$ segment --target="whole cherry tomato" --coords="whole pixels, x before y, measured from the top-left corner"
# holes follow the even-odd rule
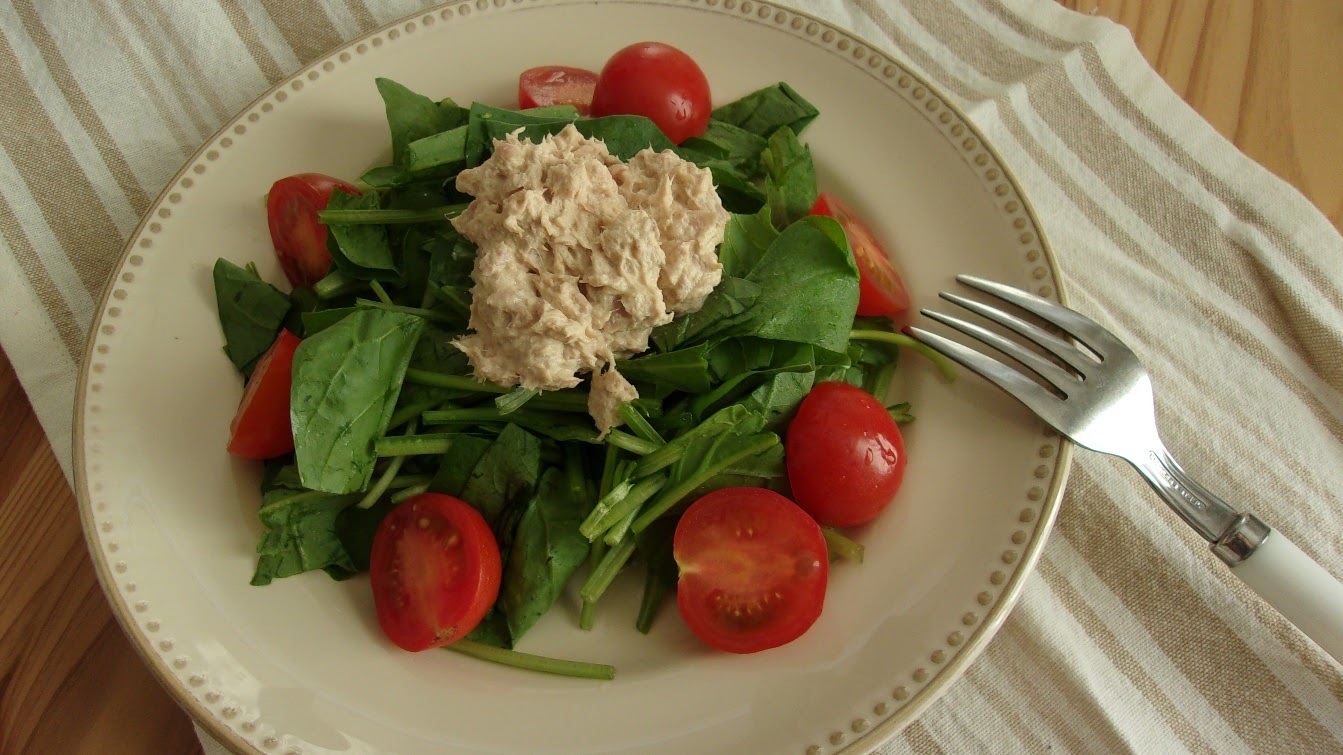
[[[599,116],[622,114],[640,115],[650,118],[671,141],[678,144],[705,131],[710,117],[712,102],[708,81],[699,66],[689,55],[670,45],[654,42],[641,42],[621,49],[608,60],[598,78],[592,100],[592,115]]]
[[[815,386],[801,403],[787,431],[785,459],[789,482],[797,504],[823,525],[837,527],[855,526],[871,521],[890,503],[902,483],[907,460],[902,436],[895,422],[882,404],[866,391],[844,382],[824,382]]]

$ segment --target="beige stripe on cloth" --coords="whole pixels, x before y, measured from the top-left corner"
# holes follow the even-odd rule
[[[1246,181],[1247,164],[1200,122],[1194,134],[1180,104],[1156,82],[1123,31],[1028,0],[815,0],[802,6],[885,46],[933,81],[989,135],[1041,212],[1075,306],[1098,317],[1141,350],[1157,384],[1163,432],[1186,465],[1238,496],[1269,506],[1277,525],[1323,564],[1343,562],[1343,463],[1343,273],[1343,241],[1292,192],[1271,181]],[[1209,557],[1188,529],[1118,463],[1080,453],[1053,540],[998,638],[947,695],[879,752],[1343,752],[1343,681],[1334,665]],[[182,14],[167,0],[131,4],[94,0],[80,32],[102,31],[92,53],[71,36],[60,7],[16,0],[0,40],[0,77],[7,109],[24,127],[0,130],[0,154],[17,182],[0,186],[0,238],[23,280],[1,282],[41,301],[64,364],[79,362],[92,305],[120,249],[129,214],[139,214],[204,137],[258,93],[258,83],[217,70],[221,61],[203,41],[217,39],[271,84],[354,35],[425,4],[405,1],[394,9],[366,0],[266,0],[205,6],[218,28]],[[46,426],[68,425],[69,406],[33,394]],[[120,89],[89,86],[89,55],[108,66]],[[146,139],[110,103],[131,96]],[[21,376],[57,368],[14,362]],[[0,324],[6,345],[25,336]]]

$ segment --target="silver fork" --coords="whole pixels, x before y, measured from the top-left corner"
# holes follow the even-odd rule
[[[998,386],[1078,445],[1127,460],[1185,522],[1211,544],[1211,549],[1244,582],[1332,656],[1343,663],[1343,585],[1284,536],[1253,515],[1240,512],[1190,478],[1166,450],[1157,432],[1152,385],[1147,371],[1132,350],[1093,320],[1019,289],[974,276],[960,275],[956,280],[1049,322],[1085,347],[1080,348],[1013,314],[946,291],[941,297],[1019,335],[1057,358],[1057,362],[978,324],[925,309],[923,314],[1007,355],[1041,378],[1049,388],[1027,375],[961,343],[913,326],[907,330],[912,336]]]

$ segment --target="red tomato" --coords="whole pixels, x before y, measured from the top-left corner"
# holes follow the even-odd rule
[[[710,90],[706,77],[692,58],[678,49],[662,43],[644,42],[628,46],[615,53],[605,64],[597,81],[592,101],[592,114],[598,116],[621,114],[641,115],[652,119],[671,141],[678,144],[705,131],[712,108]]]
[[[691,630],[702,640],[717,649],[737,653],[751,653],[783,645],[802,635],[821,614],[828,578],[828,556],[824,538],[817,523],[789,499],[764,488],[736,487],[710,492],[689,507],[678,523],[673,542],[673,553],[680,570],[677,598],[680,613]]]
[[[293,286],[310,286],[327,274],[331,264],[331,257],[326,245],[327,228],[318,221],[317,213],[326,208],[333,188],[338,187],[349,193],[360,193],[354,186],[334,177],[313,173],[304,173],[282,178],[271,187],[267,198],[268,221],[272,242],[283,270]]]
[[[292,364],[295,351],[301,340],[283,328],[274,343],[257,361],[247,382],[244,394],[230,427],[231,435],[227,449],[229,453],[249,459],[268,459],[293,451],[294,444],[290,421],[290,397]]]
[[[816,385],[802,402],[787,432],[785,459],[789,482],[798,505],[823,525],[837,527],[857,526],[873,520],[892,500],[901,484],[907,461],[902,435],[886,408],[866,391],[844,382],[825,382]]]
[[[370,559],[370,577],[378,620],[387,637],[396,645],[411,652],[444,646],[472,632],[496,600],[501,580],[501,558],[499,548],[488,524],[477,510],[455,497],[436,493],[424,493],[400,504],[385,517],[374,537]]]
[[[574,105],[583,116],[589,113],[598,74],[588,70],[563,66],[543,66],[526,70],[519,76],[518,102],[521,109],[559,105]]]
[[[826,215],[838,221],[844,229],[853,251],[860,274],[860,298],[856,314],[863,316],[899,315],[910,307],[910,297],[890,258],[874,234],[853,209],[830,193],[821,193],[811,211],[812,215]]]

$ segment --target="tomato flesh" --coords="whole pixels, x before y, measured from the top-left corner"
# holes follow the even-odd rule
[[[860,273],[860,296],[857,312],[859,316],[897,316],[910,308],[910,298],[906,288],[890,257],[873,232],[854,210],[832,194],[821,192],[810,214],[829,216],[838,221],[845,230]]]
[[[737,487],[722,489],[705,495],[690,506],[679,521],[673,540],[673,553],[680,571],[677,593],[678,610],[694,634],[714,648],[735,653],[751,653],[783,645],[801,636],[820,616],[828,581],[828,561],[825,540],[817,523],[789,499],[764,488]]]
[[[335,177],[314,173],[304,173],[283,178],[273,184],[267,196],[268,225],[273,245],[282,268],[292,286],[310,286],[327,275],[332,261],[327,246],[327,227],[319,222],[317,213],[326,208],[334,187],[353,194],[361,193],[352,185]]]
[[[616,52],[605,64],[597,80],[592,100],[592,115],[599,116],[625,114],[645,116],[652,120],[672,142],[679,144],[689,138],[704,133],[710,117],[712,102],[708,81],[701,69],[689,55],[672,46],[655,42],[644,42],[628,46]]]
[[[902,483],[907,460],[902,435],[886,408],[866,391],[844,382],[825,382],[814,387],[804,399],[787,431],[785,460],[790,485],[797,504],[823,525],[837,527],[855,526],[872,521],[888,506]]]
[[[268,459],[293,451],[294,444],[290,421],[290,400],[292,365],[295,351],[301,341],[298,337],[283,328],[273,344],[257,361],[247,382],[244,394],[230,426],[230,439],[227,449],[233,455],[253,459]]]
[[[395,645],[411,652],[443,646],[471,633],[497,599],[501,577],[501,559],[498,545],[486,521],[476,509],[454,497],[436,493],[424,493],[400,504],[385,517],[374,537],[370,560],[370,577],[377,616],[384,633]]]
[[[518,100],[520,109],[561,105],[574,105],[582,116],[589,114],[598,75],[594,72],[585,69],[563,66],[543,66],[526,70],[519,77]]]

